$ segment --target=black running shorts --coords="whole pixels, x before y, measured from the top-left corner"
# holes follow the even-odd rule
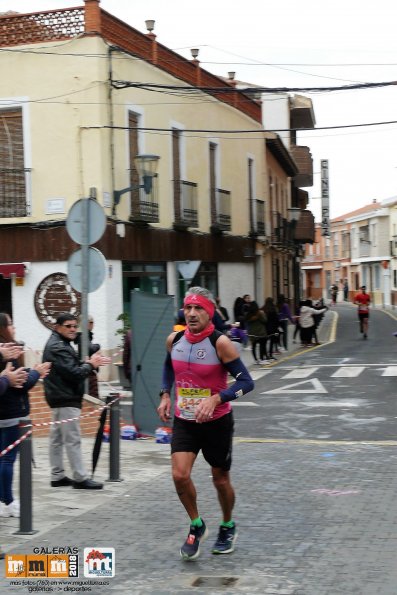
[[[364,321],[362,320],[367,319],[369,318],[369,312],[364,313],[360,312],[358,312],[358,317],[360,321]]]
[[[226,471],[230,471],[232,459],[232,444],[234,428],[234,424],[233,413],[231,412],[215,420],[203,423],[199,423],[192,421],[186,421],[175,417],[174,419],[171,446],[171,453],[182,452],[192,452],[197,455],[201,449],[205,459],[211,467],[220,468]]]

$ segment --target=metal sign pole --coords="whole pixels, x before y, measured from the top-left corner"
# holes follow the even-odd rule
[[[89,250],[89,227],[90,223],[89,214],[89,199],[84,199],[82,213],[83,213],[82,222],[82,272],[81,295],[81,353],[82,361],[85,361],[88,355],[88,300],[89,278],[88,254]],[[85,392],[88,393],[89,387],[88,377],[85,381]]]

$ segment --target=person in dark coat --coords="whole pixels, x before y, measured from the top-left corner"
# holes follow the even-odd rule
[[[273,352],[278,343],[279,327],[279,321],[277,309],[275,305],[272,297],[267,297],[262,308],[266,316],[267,321],[266,325],[267,333],[269,339],[269,343],[268,356],[269,360],[275,361],[276,359],[273,354]]]
[[[111,363],[111,359],[97,352],[90,356],[85,362],[81,363],[75,349],[70,343],[76,339],[78,325],[76,315],[64,313],[58,316],[55,327],[44,348],[43,359],[52,363],[51,371],[44,380],[45,398],[52,410],[54,423],[51,427],[50,440],[51,487],[61,487],[71,485],[77,489],[101,489],[103,484],[89,479],[88,474],[82,460],[80,422],[80,417],[84,392],[84,383],[89,374],[100,366]],[[73,480],[65,475],[63,460],[63,450],[64,446],[66,451],[73,474]]]
[[[254,300],[250,304],[248,311],[245,316],[246,329],[252,345],[252,353],[255,363],[258,364],[264,363],[268,358],[266,349],[267,339],[266,316],[262,310],[260,310],[258,305]],[[257,357],[256,348],[259,344],[259,358]]]

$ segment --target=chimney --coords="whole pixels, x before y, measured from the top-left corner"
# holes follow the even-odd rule
[[[84,0],[85,4],[85,34],[96,34],[101,33],[101,10],[99,6],[101,0]]]

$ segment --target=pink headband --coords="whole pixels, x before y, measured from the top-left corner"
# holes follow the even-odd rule
[[[203,296],[195,294],[191,294],[186,296],[184,300],[184,306],[191,304],[200,306],[207,312],[211,319],[214,315],[215,309],[215,305],[209,300]]]

